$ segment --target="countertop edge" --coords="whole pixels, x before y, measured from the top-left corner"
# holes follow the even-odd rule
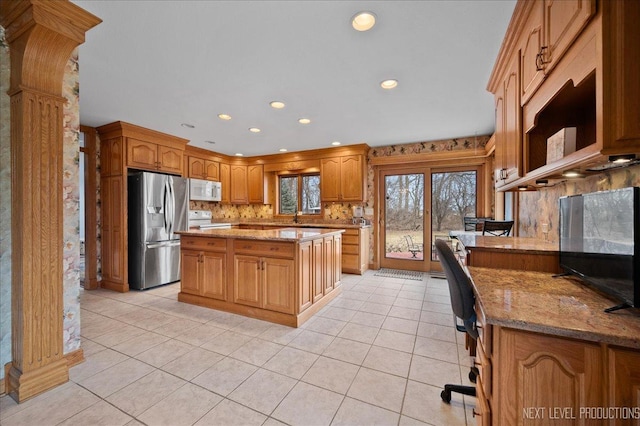
[[[345,229],[313,228],[306,228],[306,232],[312,232],[317,229],[318,234],[305,236],[291,237],[283,237],[276,234],[282,231],[297,232],[297,228],[290,227],[273,230],[266,230],[262,231],[233,229],[234,230],[224,229],[214,229],[177,231],[176,234],[180,235],[207,238],[245,239],[255,240],[270,241],[304,242],[338,234],[344,233]],[[256,232],[265,233],[269,233],[269,235],[261,234],[256,234]]]

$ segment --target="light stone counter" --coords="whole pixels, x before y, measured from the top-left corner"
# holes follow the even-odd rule
[[[188,236],[226,238],[263,240],[280,241],[293,241],[302,242],[345,232],[341,229],[302,228],[291,228],[281,228],[269,230],[228,229],[193,229],[186,231],[175,232],[178,234]]]

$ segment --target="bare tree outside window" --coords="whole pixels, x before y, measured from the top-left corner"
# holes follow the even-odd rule
[[[278,208],[279,214],[286,215],[293,215],[297,212],[304,214],[320,214],[321,210],[320,195],[320,177],[317,173],[313,175],[294,175],[280,176],[279,181],[279,203]]]
[[[435,231],[442,231],[444,227],[446,230],[464,229],[464,216],[475,216],[476,210],[476,171],[469,171],[467,172],[458,172],[432,173],[432,214]]]

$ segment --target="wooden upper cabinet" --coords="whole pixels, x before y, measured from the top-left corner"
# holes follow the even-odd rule
[[[364,157],[361,155],[349,156],[341,157],[340,172],[340,179],[341,197],[343,201],[360,201],[364,200]]]
[[[544,42],[547,50],[543,53],[545,65],[545,73],[554,68],[563,55],[587,24],[596,11],[596,7],[595,0],[544,0],[544,28],[545,34]]]
[[[219,167],[219,163],[215,161],[205,160],[205,179],[216,181],[219,181],[220,179]]]
[[[352,201],[356,202],[365,200],[365,181],[366,177],[365,166],[365,160],[363,155],[351,155],[349,156],[326,158],[321,160],[320,182],[321,186],[321,197],[323,201]]]
[[[208,160],[200,157],[188,156],[188,177],[193,178],[210,180],[215,181],[220,181],[219,163],[215,161]]]
[[[495,110],[495,116],[496,120],[495,127],[495,140],[494,183],[497,188],[504,184],[504,178],[506,175],[506,168],[505,157],[506,153],[504,125],[504,97],[503,92],[496,95]]]
[[[101,165],[101,176],[119,176],[123,174],[125,165],[124,158],[124,141],[122,137],[116,137],[114,138],[108,139],[101,141],[101,149],[100,153]]]
[[[150,169],[154,170],[157,169],[158,163],[158,145],[154,143],[139,140],[131,138],[128,138],[127,145],[127,165],[130,167],[145,169]]]
[[[640,62],[637,58],[640,50],[640,1],[609,1],[602,4],[604,18],[607,30],[603,36],[603,61],[611,67],[608,74],[609,84],[604,85],[604,107],[612,113],[603,116],[605,132],[603,147],[606,154],[640,153],[640,77]]]
[[[542,51],[543,43],[543,8],[544,4],[541,2],[536,2],[525,24],[521,46],[520,56],[521,76],[522,83],[521,102],[524,105],[543,81],[544,79],[544,60]]]
[[[508,183],[515,180],[521,176],[521,158],[522,136],[520,95],[519,75],[519,60],[514,60],[506,76],[504,83],[504,110],[503,114],[504,124],[503,156],[504,178],[504,182]]]
[[[204,179],[206,175],[205,166],[205,161],[207,160],[198,157],[188,156],[188,177],[193,178]]]
[[[235,204],[249,204],[248,193],[247,165],[230,165],[230,203]]]
[[[251,165],[247,167],[248,181],[248,202],[252,204],[260,204],[265,202],[265,190],[264,165]]]
[[[127,166],[133,168],[162,171],[175,174],[182,174],[183,170],[183,151],[181,150],[157,144],[152,142],[144,141],[132,138],[127,138]]]
[[[340,157],[336,158],[329,158],[321,160],[320,182],[321,186],[321,197],[323,201],[340,201]]]
[[[230,195],[231,193],[230,188],[231,184],[230,183],[231,179],[230,168],[230,164],[220,163],[219,172],[220,170],[221,194],[221,203],[227,204],[231,202]]]
[[[160,145],[158,147],[158,157],[159,159],[158,170],[181,175],[183,174],[183,152],[180,150]]]

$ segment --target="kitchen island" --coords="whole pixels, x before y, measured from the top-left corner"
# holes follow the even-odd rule
[[[294,327],[300,326],[340,293],[341,267],[341,242],[343,229],[283,228],[267,230],[226,229],[191,230],[181,232],[181,290],[177,297],[179,301],[226,311]]]

